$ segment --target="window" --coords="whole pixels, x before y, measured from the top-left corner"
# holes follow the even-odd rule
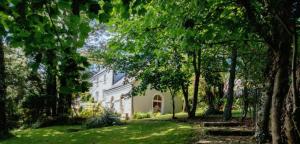
[[[114,71],[113,74],[113,84],[115,84],[116,83],[124,77],[125,77],[125,73],[118,72]]]
[[[162,97],[159,95],[155,95],[153,101],[153,112],[155,113],[159,112],[160,113],[161,112],[162,104]]]

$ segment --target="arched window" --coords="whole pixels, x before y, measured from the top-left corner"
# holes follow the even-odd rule
[[[155,113],[159,112],[160,113],[161,112],[162,104],[162,97],[159,95],[155,95],[153,101],[153,112]]]

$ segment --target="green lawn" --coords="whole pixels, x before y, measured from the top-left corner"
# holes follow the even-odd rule
[[[93,129],[81,129],[81,126],[58,126],[36,129],[29,129],[18,131],[14,131],[13,133],[15,137],[0,142],[0,144],[159,144],[179,144],[190,143],[193,138],[193,129],[191,125],[183,123],[178,123],[170,121],[141,120],[137,120],[129,123],[125,125]]]

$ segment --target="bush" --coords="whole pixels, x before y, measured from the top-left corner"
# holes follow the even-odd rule
[[[87,128],[96,128],[110,126],[116,125],[120,125],[122,124],[120,120],[120,116],[112,111],[107,109],[104,109],[102,114],[99,116],[91,118],[86,121],[85,126]]]
[[[138,112],[134,113],[134,119],[138,119],[151,118],[151,113],[149,112],[147,113]]]
[[[101,105],[96,103],[87,103],[87,106],[84,108],[81,107],[79,110],[79,115],[77,116],[84,118],[98,117],[99,116],[103,113],[103,109]]]

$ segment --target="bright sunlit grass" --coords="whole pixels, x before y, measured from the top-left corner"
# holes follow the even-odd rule
[[[175,144],[179,143],[182,144],[186,143],[190,143],[193,136],[193,129],[191,125],[182,123],[178,123],[170,121],[164,121],[142,120],[136,120],[132,121],[125,125],[93,129],[82,129],[81,126],[57,126],[37,129],[33,129],[19,130],[13,132],[15,137],[9,139],[4,141],[0,142],[0,144],[159,144]]]

